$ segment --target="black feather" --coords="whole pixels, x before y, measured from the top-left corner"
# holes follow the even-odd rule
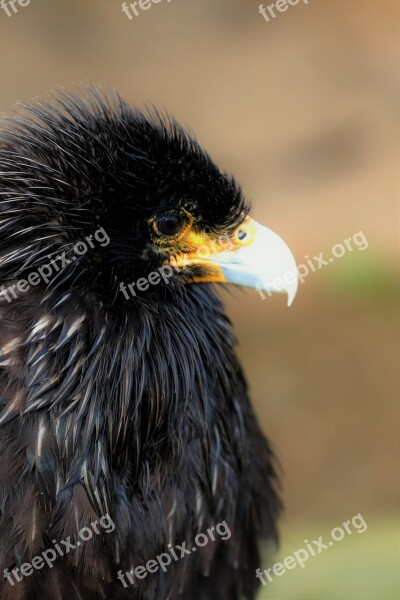
[[[208,599],[230,600],[256,597],[259,538],[275,539],[279,502],[271,453],[250,407],[245,380],[234,352],[235,338],[220,301],[209,284],[187,285],[178,277],[128,301],[118,291],[118,282],[135,280],[160,266],[160,255],[149,246],[147,219],[161,210],[183,205],[194,217],[198,228],[216,234],[234,229],[249,209],[235,181],[220,171],[192,137],[175,122],[153,110],[146,114],[128,107],[118,96],[106,99],[93,88],[86,102],[63,93],[52,104],[40,103],[9,121],[0,135],[0,291],[8,288],[103,226],[111,241],[107,247],[98,246],[66,267],[47,283],[43,282],[9,302],[0,292],[0,570],[15,568],[53,545],[53,540],[77,539],[78,531],[108,512],[116,526],[112,533],[101,532],[62,559],[11,586],[5,579],[0,582],[0,599],[88,600],[136,598],[145,600]],[[115,578],[119,570],[128,571],[165,551],[168,544],[193,544],[195,535],[224,520],[232,530],[231,539],[214,542],[127,589]]]

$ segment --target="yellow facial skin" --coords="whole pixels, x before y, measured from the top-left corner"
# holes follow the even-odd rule
[[[200,268],[185,271],[185,283],[215,282],[231,284],[272,293],[287,293],[288,303],[290,307],[298,288],[298,276],[296,262],[288,246],[276,233],[247,216],[236,229],[223,234],[207,233],[196,228],[193,217],[187,213],[183,221],[178,223],[176,235],[164,234],[157,229],[169,224],[162,218],[151,222],[154,232],[153,244],[165,258],[165,263],[178,270],[191,266]],[[176,230],[172,222],[172,231]],[[171,231],[167,226],[166,231]]]
[[[251,245],[254,240],[255,230],[253,218],[246,217],[244,221],[230,234],[221,235],[216,237],[205,234],[199,234],[192,231],[188,233],[187,238],[188,246],[194,250],[174,257],[168,263],[174,267],[183,267],[189,265],[197,265],[202,267],[203,275],[191,278],[192,283],[209,282],[228,283],[221,267],[211,262],[213,256],[223,252],[233,252],[244,246]]]
[[[170,257],[165,263],[175,268],[185,268],[189,266],[201,266],[203,271],[201,276],[188,277],[187,281],[192,283],[209,282],[216,282],[223,283],[227,281],[221,268],[211,262],[212,256],[224,252],[234,251],[253,243],[255,236],[255,221],[249,217],[245,217],[242,223],[231,233],[215,235],[195,230],[193,226],[193,217],[185,211],[187,223],[179,234],[172,239],[158,236],[156,221],[152,219],[150,223],[157,236],[157,245],[163,253],[168,253]]]

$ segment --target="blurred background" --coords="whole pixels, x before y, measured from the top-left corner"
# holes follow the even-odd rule
[[[10,114],[18,101],[29,101],[60,85],[70,90],[79,82],[115,86],[131,104],[153,103],[166,109],[193,131],[223,169],[234,173],[254,206],[253,216],[285,238],[300,264],[323,251],[327,259],[333,246],[362,230],[369,248],[350,252],[306,277],[290,310],[281,296],[262,300],[256,292],[236,292],[224,295],[240,341],[239,351],[249,379],[256,412],[280,459],[285,511],[281,524],[281,546],[278,557],[285,557],[311,539],[329,536],[332,529],[360,512],[369,526],[363,535],[352,534],[308,562],[306,568],[296,567],[260,591],[260,600],[393,600],[399,597],[398,519],[399,415],[399,356],[397,307],[399,274],[398,231],[399,172],[399,2],[358,0],[302,0],[268,22],[259,14],[259,0],[163,0],[130,19],[122,11],[121,0],[33,0],[10,17],[0,10],[0,42],[1,60],[0,112]]]

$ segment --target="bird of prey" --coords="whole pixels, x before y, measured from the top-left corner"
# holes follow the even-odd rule
[[[93,88],[83,97],[63,92],[24,108],[2,124],[0,141],[0,600],[209,600],[254,599],[257,592],[260,539],[274,541],[280,505],[273,455],[250,406],[245,378],[235,353],[235,338],[214,283],[241,285],[276,292],[287,292],[290,303],[297,291],[297,277],[283,277],[296,269],[292,254],[280,237],[251,218],[249,205],[234,178],[220,170],[193,136],[172,119],[152,108],[141,110],[128,106],[117,93],[104,94]],[[181,552],[163,568],[154,566],[155,559],[179,546]],[[231,535],[219,536],[214,533],[222,522]]]

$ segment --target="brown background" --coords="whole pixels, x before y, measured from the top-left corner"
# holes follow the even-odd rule
[[[17,100],[29,101],[55,87],[93,82],[116,87],[131,104],[153,103],[169,111],[194,131],[223,169],[233,172],[252,201],[256,218],[280,234],[292,248],[299,263],[323,250],[328,257],[332,246],[361,230],[369,240],[368,250],[351,252],[307,278],[290,310],[280,296],[262,301],[255,292],[236,292],[225,297],[240,340],[240,353],[248,376],[257,413],[276,450],[282,464],[286,513],[282,523],[282,558],[304,544],[304,537],[329,536],[329,530],[361,511],[369,526],[365,534],[350,536],[308,563],[307,568],[290,571],[259,595],[261,599],[302,600],[396,598],[396,494],[398,487],[398,348],[395,306],[399,271],[398,247],[399,65],[398,27],[399,2],[357,0],[310,0],[308,6],[301,2],[267,24],[258,13],[258,0],[163,0],[130,21],[122,12],[120,0],[33,0],[10,18],[0,10],[0,40],[1,62],[0,111],[10,114]]]

